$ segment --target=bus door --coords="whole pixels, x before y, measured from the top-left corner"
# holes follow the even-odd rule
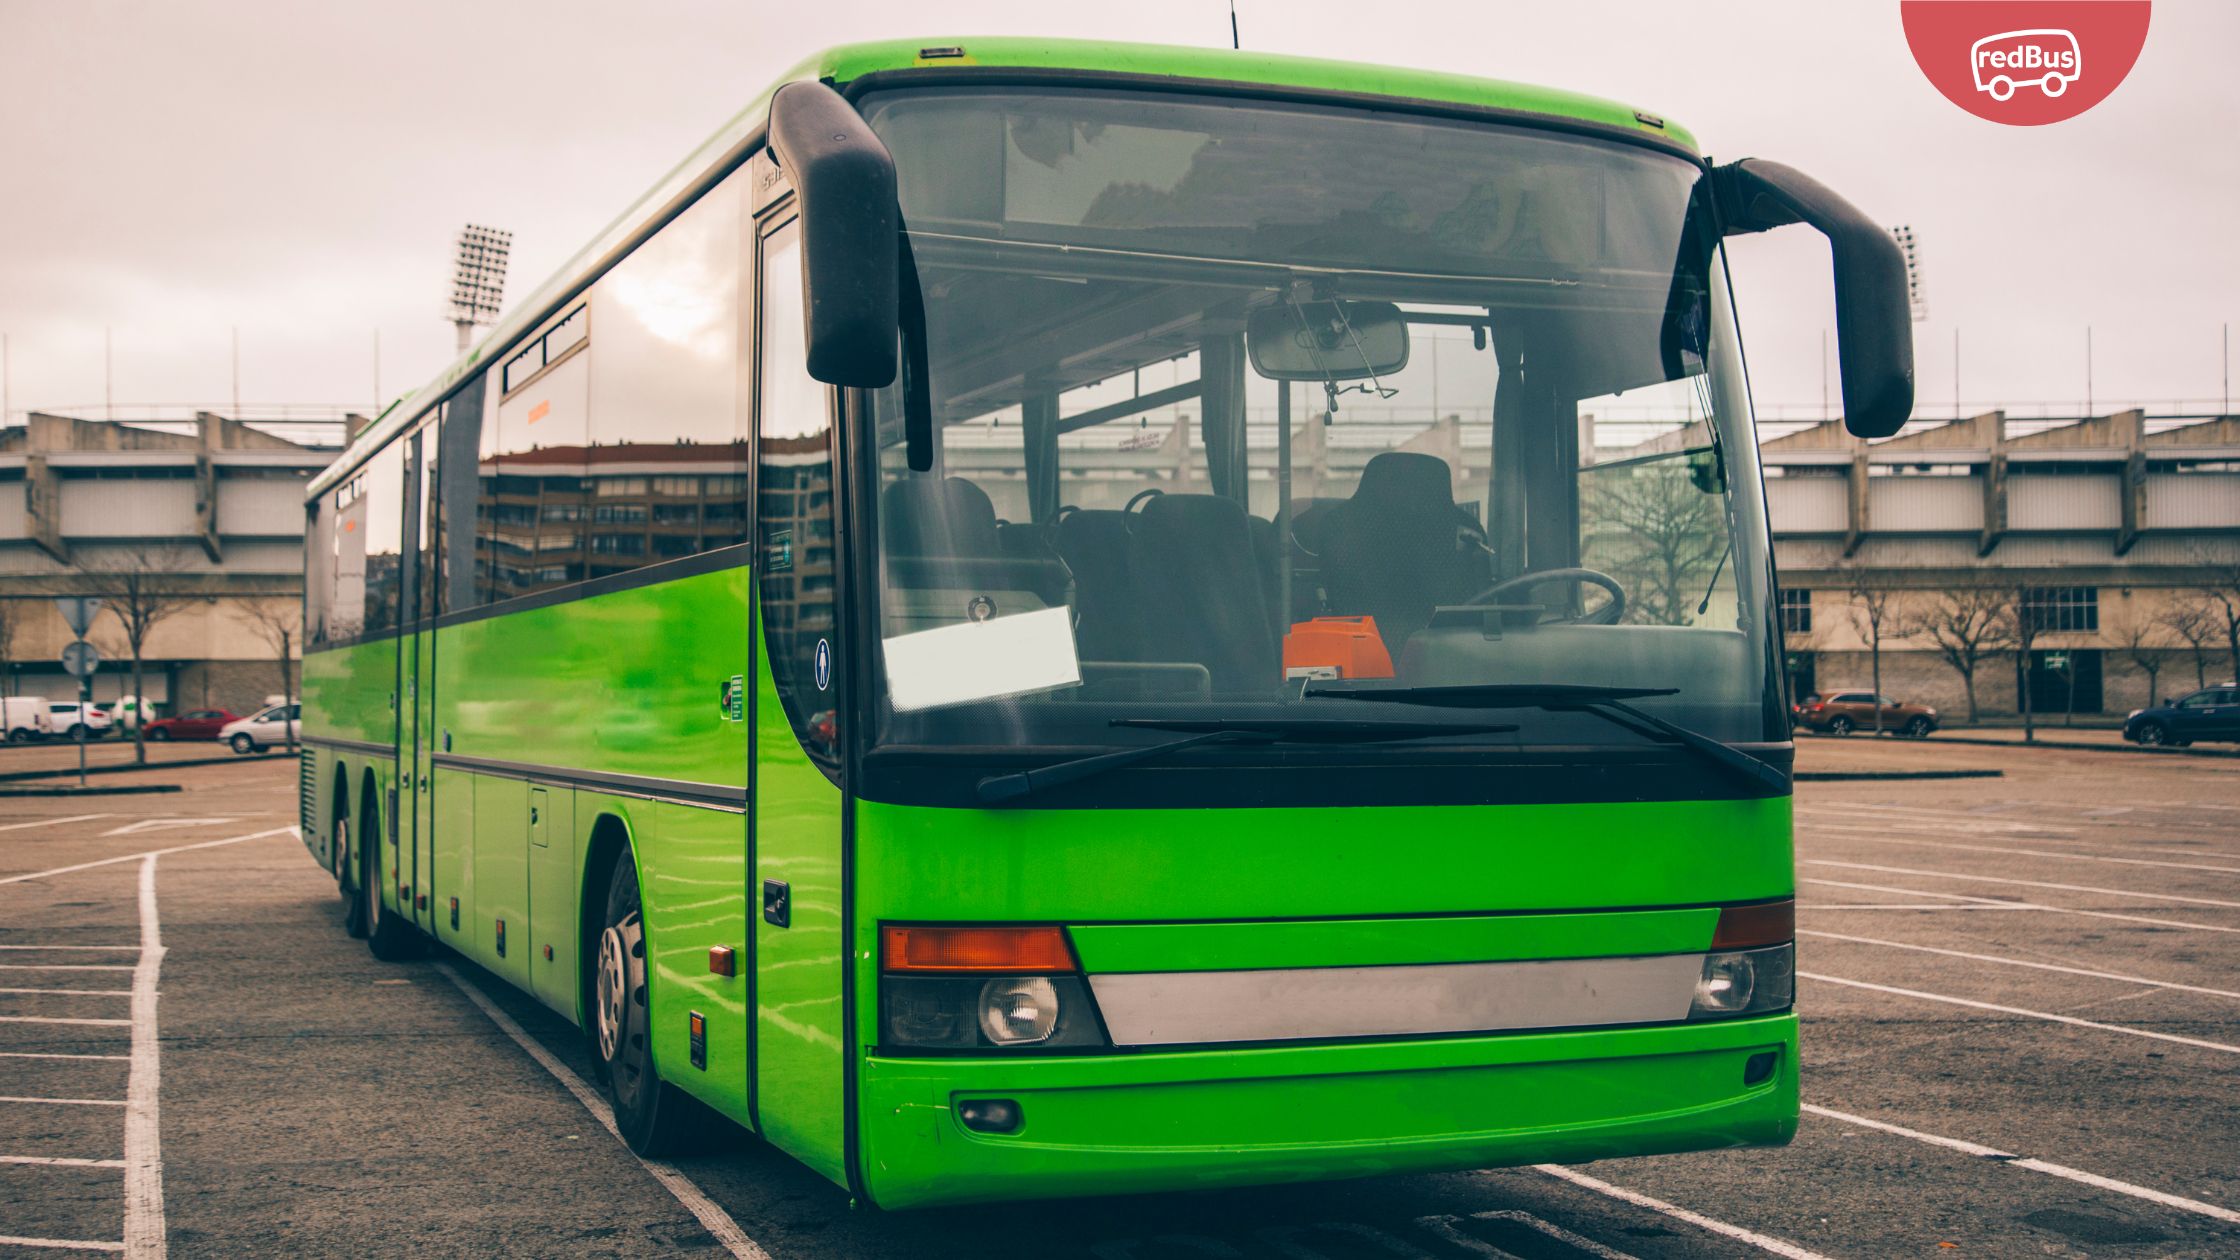
[[[758,236],[755,501],[759,660],[754,680],[751,839],[756,984],[755,1111],[764,1138],[836,1180],[845,1176],[847,1042],[842,997],[846,952],[843,936],[842,815],[838,754],[841,687],[847,660],[838,614],[837,479],[833,392],[807,374],[799,220],[788,197],[761,215]]]
[[[401,593],[399,753],[398,852],[400,881],[411,891],[410,903],[399,907],[418,927],[431,931],[438,903],[432,848],[432,739],[435,690],[433,596],[435,587],[433,503],[436,480],[434,464],[439,422],[432,420],[406,439],[406,508]]]

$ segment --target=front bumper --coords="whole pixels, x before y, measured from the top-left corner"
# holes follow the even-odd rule
[[[863,1061],[860,1115],[863,1176],[872,1201],[889,1208],[1072,1195],[1158,1191],[1549,1162],[1788,1142],[1798,1120],[1797,1020],[1788,1015],[1652,1027],[1070,1056],[952,1058],[872,1056]],[[955,1119],[958,1100],[1012,1098],[1025,1112],[1021,1129],[1001,1136],[970,1132]],[[1745,1085],[1747,1060],[1769,1051],[1777,1057],[1770,1077]]]

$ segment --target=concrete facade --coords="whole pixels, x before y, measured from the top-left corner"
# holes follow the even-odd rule
[[[57,595],[98,593],[135,568],[174,609],[152,629],[143,647],[143,691],[164,713],[216,706],[245,714],[282,689],[277,647],[257,623],[256,609],[287,615],[301,606],[303,489],[339,448],[297,443],[207,411],[190,423],[93,421],[33,412],[24,426],[0,429],[0,642],[7,658],[0,685],[8,693],[74,698],[77,682],[61,669],[57,656],[73,636],[52,602]],[[118,617],[105,610],[87,636],[104,655],[92,689],[97,702],[130,693],[130,651]]]

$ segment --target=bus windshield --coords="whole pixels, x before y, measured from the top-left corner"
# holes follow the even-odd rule
[[[896,160],[907,241],[922,296],[935,466],[910,471],[901,383],[874,393],[863,421],[878,466],[861,560],[880,638],[873,743],[917,748],[1094,750],[1174,739],[1145,720],[1422,720],[1435,709],[1347,702],[1346,689],[1440,689],[1470,733],[1375,742],[1361,755],[1405,759],[1426,749],[1656,745],[1657,737],[1562,706],[1502,709],[1500,735],[1467,702],[1468,688],[1582,685],[1626,689],[1639,709],[1726,744],[1783,739],[1772,693],[1771,565],[1756,450],[1721,257],[1698,187],[1702,168],[1673,152],[1587,133],[1381,110],[1159,92],[975,88],[877,92],[862,107]]]

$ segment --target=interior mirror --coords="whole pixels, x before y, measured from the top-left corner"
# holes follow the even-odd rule
[[[1727,235],[1750,233],[1799,222],[1810,224],[1828,238],[1832,252],[1842,399],[1846,429],[1858,437],[1885,437],[1895,434],[1910,417],[1914,394],[1911,316],[1904,258],[1891,234],[1825,185],[1786,165],[1759,159],[1743,159],[1711,170],[1712,193]]]
[[[1406,366],[1410,346],[1406,323],[1398,306],[1390,302],[1329,300],[1321,301],[1285,300],[1252,312],[1247,325],[1247,346],[1252,367],[1265,379],[1319,381],[1354,380],[1394,374]]]
[[[894,164],[890,154],[859,113],[827,84],[795,81],[778,89],[770,106],[769,141],[775,159],[794,184],[800,202],[807,369],[814,379],[842,387],[881,388],[893,382],[898,368],[899,215]]]

